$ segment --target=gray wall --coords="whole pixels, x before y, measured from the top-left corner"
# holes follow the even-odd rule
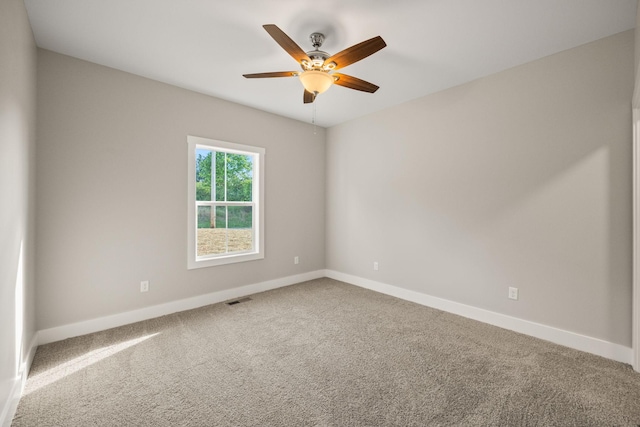
[[[127,311],[152,305],[325,268],[324,236],[325,132],[319,128],[316,136],[312,125],[288,119],[48,51],[38,50],[38,124],[37,167],[38,212],[37,297],[38,328],[43,329]],[[187,271],[187,141],[188,134],[266,148],[266,258],[262,260]],[[150,280],[150,293],[139,293],[140,280]],[[300,265],[292,264],[295,255],[300,256]]]
[[[36,74],[36,47],[22,0],[2,0],[0,4],[0,414],[24,362],[35,330],[34,293],[34,229],[35,163],[34,152],[35,144]]]
[[[633,83],[634,33],[629,31],[328,129],[325,167],[325,131],[314,135],[312,126],[40,49],[38,60],[38,293],[37,297],[38,329],[43,329],[325,267],[630,346],[631,290],[631,131],[630,103]],[[267,256],[266,260],[191,271],[186,270],[186,138],[189,134],[267,147]],[[508,285],[520,288],[520,301],[506,299]],[[139,280],[151,280],[151,293],[139,294]],[[380,272],[372,271],[372,261],[380,262]],[[301,256],[301,265],[291,263],[294,255]]]
[[[327,134],[327,268],[625,345],[631,346],[631,99],[634,76],[634,31],[628,31],[328,129]],[[520,301],[507,300],[507,287],[519,287]],[[378,273],[372,270],[374,260],[381,264]]]

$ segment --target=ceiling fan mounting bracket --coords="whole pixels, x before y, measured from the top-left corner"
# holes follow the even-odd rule
[[[314,49],[318,50],[322,45],[325,39],[325,36],[321,33],[319,33],[315,32],[310,35],[310,40]]]

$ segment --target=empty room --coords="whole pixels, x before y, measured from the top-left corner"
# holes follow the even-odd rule
[[[344,1],[0,0],[0,427],[49,426],[640,426],[640,48],[638,0],[462,0]]]

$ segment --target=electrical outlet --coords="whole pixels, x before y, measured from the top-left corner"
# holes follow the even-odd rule
[[[149,290],[149,281],[141,281],[140,284],[140,292],[148,292]]]
[[[377,262],[373,262],[373,269],[374,271],[378,271],[379,269],[379,263]]]
[[[509,287],[508,290],[508,298],[514,300],[518,300],[518,288],[513,287]]]
[[[294,258],[294,264],[299,264],[299,258],[300,257],[296,256]]]

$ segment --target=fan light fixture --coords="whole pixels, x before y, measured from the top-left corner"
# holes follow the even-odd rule
[[[299,78],[306,91],[317,95],[322,93],[329,89],[334,82],[334,78],[326,72],[315,70],[308,70],[303,72],[299,76]]]

